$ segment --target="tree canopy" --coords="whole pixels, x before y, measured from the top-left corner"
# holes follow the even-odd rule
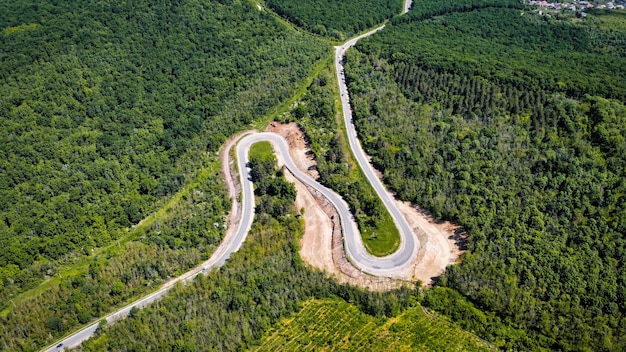
[[[305,0],[301,1],[279,0],[267,0],[267,5],[277,13],[297,25],[317,34],[339,40],[345,40],[357,33],[380,23],[401,12],[404,2],[400,0],[347,0],[343,1],[321,0]]]
[[[1,340],[13,349],[33,349],[104,312],[202,260],[221,239],[228,202],[218,173],[212,170],[216,152],[225,139],[291,96],[318,60],[330,56],[330,44],[294,28],[248,1],[70,1],[0,1],[0,143],[0,309],[12,313],[2,318]],[[53,276],[61,282],[44,293],[38,291],[25,303],[13,298]],[[166,216],[145,229],[135,225],[171,201],[176,204]],[[121,243],[120,249],[100,253],[100,249]],[[120,253],[130,238],[142,243],[128,244],[128,253]],[[57,275],[64,268],[70,268],[71,277]],[[45,312],[39,309],[44,306],[55,307]],[[127,287],[122,293],[120,282]]]
[[[626,344],[626,276],[621,267],[626,261],[624,182],[626,139],[626,57],[623,42],[626,32],[601,24],[612,22],[590,16],[584,21],[550,18],[518,9],[486,7],[469,11],[454,11],[412,21],[399,21],[359,43],[356,50],[348,53],[346,69],[356,125],[367,152],[391,189],[402,199],[417,202],[438,217],[457,221],[468,232],[469,248],[460,265],[451,266],[437,284],[459,291],[428,291],[426,302],[505,349],[622,350]],[[622,16],[608,13],[599,16]]]

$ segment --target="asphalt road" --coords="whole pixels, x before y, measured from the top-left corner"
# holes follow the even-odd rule
[[[355,126],[352,121],[352,110],[350,105],[349,94],[346,84],[343,62],[345,51],[360,39],[383,29],[384,25],[352,39],[342,45],[335,47],[335,60],[336,72],[339,79],[340,96],[342,105],[342,110],[350,147],[356,159],[368,180],[391,215],[400,233],[401,239],[400,248],[390,256],[380,259],[363,261],[359,254],[351,252],[351,246],[347,245],[347,253],[359,268],[367,272],[378,275],[380,271],[372,270],[377,268],[384,269],[397,269],[409,264],[416,254],[419,246],[418,240],[413,234],[411,227],[394,203],[391,194],[387,191],[378,178],[359,142]],[[388,271],[388,276],[392,276],[392,272]]]
[[[254,216],[254,199],[253,184],[250,179],[249,156],[249,151],[252,144],[262,141],[269,141],[273,146],[280,164],[284,164],[291,173],[302,182],[316,189],[330,201],[338,211],[343,231],[346,250],[353,263],[366,272],[382,276],[392,276],[394,270],[408,263],[412,257],[414,244],[401,246],[401,250],[385,258],[374,257],[367,252],[362,243],[359,231],[347,204],[340,196],[333,191],[320,184],[298,169],[289,155],[289,146],[282,136],[272,133],[265,132],[251,134],[242,138],[237,145],[237,159],[238,169],[245,171],[240,173],[240,182],[242,186],[242,211],[238,228],[234,236],[223,243],[208,261],[177,278],[170,281],[157,291],[128,305],[104,318],[110,324],[127,317],[133,307],[142,308],[166,295],[173,285],[179,282],[185,282],[199,274],[206,272],[225,263],[233,252],[237,251],[243,243],[252,224]],[[49,347],[43,351],[58,351],[68,347],[75,347],[95,334],[99,322],[95,322]],[[63,345],[57,348],[58,343]]]
[[[253,208],[254,202],[250,184],[248,172],[244,175],[240,175],[243,185],[248,185],[248,187],[244,187],[244,199],[243,213],[236,232],[233,236],[224,239],[223,241],[213,254],[210,259],[184,274],[166,283],[158,290],[153,293],[134,302],[103,318],[109,325],[128,316],[132,307],[142,308],[162,298],[175,284],[180,282],[184,283],[198,275],[206,273],[212,269],[221,266],[227,261],[231,254],[239,249],[243,242],[251,226],[254,217]],[[88,326],[42,350],[48,352],[60,351],[66,348],[76,347],[94,335],[100,322],[98,321]],[[246,166],[247,161],[245,161],[239,170],[246,170]]]
[[[149,295],[138,300],[103,318],[109,325],[128,316],[133,307],[142,308],[166,295],[173,285],[179,282],[185,282],[200,274],[222,265],[227,261],[231,254],[240,248],[251,226],[254,216],[254,197],[252,183],[249,176],[248,159],[249,146],[258,141],[269,141],[273,144],[279,160],[302,182],[318,190],[334,205],[339,214],[344,236],[344,242],[346,253],[352,263],[360,269],[373,275],[393,277],[394,271],[411,264],[419,245],[408,224],[400,212],[392,202],[392,198],[375,174],[358,140],[356,130],[352,122],[352,115],[342,62],[345,51],[360,39],[383,29],[384,25],[352,39],[340,46],[335,47],[335,61],[341,95],[342,108],[350,146],[361,168],[390,213],[401,235],[401,244],[399,250],[385,258],[375,257],[368,253],[363,245],[357,226],[347,204],[342,198],[333,191],[316,182],[298,169],[289,156],[287,143],[278,135],[271,133],[258,133],[249,135],[241,139],[237,146],[238,164],[240,170],[247,170],[240,173],[243,194],[241,220],[235,236],[222,243],[216,250],[211,258],[199,266],[163,285],[160,289]],[[99,321],[88,326],[42,350],[48,352],[60,351],[67,347],[75,347],[95,334]],[[405,10],[409,5],[411,0],[407,0]]]
[[[399,217],[399,225],[403,227],[400,249],[387,257],[376,257],[368,253],[364,246],[355,221],[347,203],[336,193],[322,185],[298,169],[289,155],[289,148],[285,140],[277,134],[265,132],[263,133],[256,133],[243,138],[237,145],[238,164],[239,170],[246,170],[245,175],[250,174],[247,166],[249,149],[252,144],[262,141],[270,141],[274,148],[280,164],[284,164],[291,173],[300,181],[318,191],[331,202],[338,212],[341,222],[346,253],[353,264],[363,271],[379,276],[393,276],[398,269],[406,265],[411,265],[417,252],[417,242],[409,226],[391,200],[388,199],[389,211]],[[251,224],[254,213],[254,199],[252,182],[242,178],[243,198],[243,212],[242,219]],[[390,197],[378,180],[378,186],[385,197]],[[377,179],[370,167],[371,176]],[[246,225],[248,229],[250,225]]]
[[[179,282],[184,282],[194,277],[203,271],[204,266],[195,268],[188,272],[164,284],[159,290],[128,305],[111,314],[104,317],[109,325],[128,316],[132,307],[142,308],[166,295],[173,285]],[[75,347],[84,341],[93,336],[96,331],[100,321],[94,323],[59,341],[55,342],[53,345],[41,351],[60,351],[67,347]],[[60,347],[55,347],[61,344],[63,345]]]
[[[412,0],[405,0],[404,8],[402,13],[404,14],[405,13],[409,11],[412,5]]]

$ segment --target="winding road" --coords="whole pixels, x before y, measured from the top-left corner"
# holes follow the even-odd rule
[[[372,259],[362,254],[358,244],[351,243],[352,237],[358,237],[361,248],[360,236],[357,231],[356,235],[344,232],[347,253],[355,266],[364,271],[374,275],[382,275],[393,276],[389,270],[380,273],[380,269],[396,269],[411,264],[418,250],[418,244],[411,227],[394,203],[391,195],[384,187],[376,175],[374,170],[360,144],[355,127],[352,121],[352,112],[349,100],[349,94],[345,80],[343,61],[345,51],[360,39],[383,29],[384,25],[352,39],[340,46],[335,46],[335,62],[336,72],[339,79],[339,87],[341,95],[342,110],[350,147],[361,169],[392,217],[399,231],[401,239],[400,248],[388,257]]]
[[[317,190],[333,204],[339,214],[343,232],[345,251],[353,265],[365,272],[378,276],[394,277],[394,272],[401,268],[414,264],[419,244],[406,220],[392,201],[392,197],[375,174],[366,154],[361,147],[352,119],[352,114],[342,61],[346,50],[362,38],[370,35],[384,28],[384,25],[351,39],[342,45],[335,47],[335,63],[341,96],[342,109],[350,147],[361,168],[388,210],[400,232],[401,242],[399,249],[394,253],[385,257],[375,257],[366,251],[356,224],[347,204],[338,194],[320,184],[298,169],[289,155],[289,148],[286,142],[281,136],[270,132],[248,134],[241,138],[237,145],[237,160],[242,188],[242,211],[236,232],[228,234],[208,261],[180,276],[167,282],[158,290],[102,318],[110,325],[128,316],[132,308],[142,308],[162,298],[176,283],[185,283],[199,275],[224,264],[233,252],[235,252],[241,247],[252,224],[254,216],[254,200],[253,185],[250,180],[248,162],[248,154],[251,144],[262,141],[269,141],[273,146],[279,162],[285,165],[294,176],[307,185]],[[97,321],[41,350],[52,352],[78,346],[95,334],[99,325]],[[406,0],[403,13],[407,12],[412,1]],[[235,204],[238,195],[232,194]],[[229,189],[235,189],[228,180]]]
[[[363,245],[359,231],[347,204],[338,194],[317,182],[299,169],[289,155],[289,148],[287,142],[280,136],[273,133],[265,132],[252,134],[241,139],[237,146],[238,164],[239,170],[246,170],[240,178],[243,190],[243,203],[242,222],[236,241],[243,240],[251,225],[254,212],[254,203],[253,184],[248,178],[249,170],[247,166],[249,150],[252,144],[262,141],[269,141],[274,147],[279,163],[284,164],[291,173],[301,182],[320,192],[325,198],[329,200],[338,211],[343,233],[345,251],[353,265],[366,272],[378,276],[393,276],[398,269],[406,265],[413,265],[418,248],[416,239],[406,221],[389,198],[386,204],[393,215],[395,210],[398,220],[397,225],[402,226],[400,248],[394,253],[385,257],[376,257],[368,253]],[[384,196],[390,197],[377,179],[379,185],[373,184],[374,187],[379,187],[376,191]],[[371,169],[371,176],[376,177]]]

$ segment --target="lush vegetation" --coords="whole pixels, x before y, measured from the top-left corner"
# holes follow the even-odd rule
[[[450,267],[438,284],[447,288],[427,291],[426,304],[452,317],[462,325],[506,349],[611,350],[620,351],[626,349],[626,273],[622,268],[626,260],[625,154],[626,150],[626,60],[623,28],[608,27],[623,14],[602,13],[600,17],[588,16],[584,22],[561,21],[508,8],[486,8],[480,10],[445,14],[420,21],[399,22],[358,44],[348,55],[347,73],[356,122],[364,145],[388,185],[403,199],[417,202],[443,218],[455,220],[469,232],[470,245],[461,265]]]
[[[281,116],[281,122],[297,122],[307,135],[309,146],[315,157],[320,178],[320,182],[332,189],[339,194],[346,200],[355,216],[364,244],[370,253],[380,256],[388,255],[397,249],[400,243],[399,234],[391,217],[352,157],[342,131],[343,121],[337,114],[338,92],[330,69],[321,73],[319,77],[309,86],[307,91],[291,110]]]
[[[216,171],[215,153],[223,140],[287,98],[317,60],[328,54],[328,47],[310,35],[293,30],[249,1],[100,2],[7,1],[2,1],[0,44],[0,265],[0,349],[33,351],[206,259],[221,238],[228,201]],[[461,265],[451,267],[434,289],[426,291],[424,303],[503,349],[626,350],[626,211],[624,173],[626,162],[626,35],[622,13],[595,12],[580,23],[526,13],[518,1],[417,1],[408,16],[402,16],[349,54],[347,72],[357,124],[365,146],[390,187],[404,199],[420,203],[441,217],[456,220],[470,233],[470,247]],[[404,289],[383,295],[342,286],[303,265],[297,251],[302,224],[292,210],[294,188],[284,180],[266,146],[256,147],[253,162],[259,213],[247,242],[226,266],[173,291],[169,297],[105,330],[84,346],[85,350],[193,350],[202,345],[224,350],[254,348],[271,325],[294,314],[305,304],[304,318],[313,298],[332,298],[319,308],[351,322],[346,332],[371,331],[381,338],[434,322],[412,306],[418,294]],[[392,225],[377,199],[349,157],[342,134],[338,132],[330,73],[320,76],[286,118],[298,121],[310,136],[322,181],[347,197],[368,243],[380,243]],[[312,32],[342,39],[399,12],[399,4],[301,2],[298,9],[285,2],[267,1],[281,15]],[[310,336],[312,344],[336,341],[329,322],[317,322],[326,335]],[[421,347],[423,331],[415,328],[398,343]],[[306,321],[295,319],[286,328],[297,342]],[[15,296],[48,278],[46,289]],[[158,208],[159,215],[129,229]],[[350,8],[354,17],[344,16],[335,6]],[[357,305],[358,312],[336,297]]]
[[[293,184],[286,181],[283,176],[283,169],[276,171],[276,161],[271,144],[268,142],[260,142],[253,145],[250,151],[250,156],[251,178],[255,185],[255,212],[265,213],[275,218],[288,214],[292,210],[296,195],[296,190]]]
[[[318,60],[329,57],[329,45],[291,27],[246,1],[161,2],[135,1],[127,3],[86,1],[78,3],[51,1],[3,1],[0,16],[0,97],[0,249],[1,348],[32,350],[138,294],[154,289],[162,280],[179,273],[208,256],[222,235],[229,204],[217,173],[215,152],[226,138],[288,98]],[[159,208],[159,216],[134,226]],[[46,286],[26,292],[44,281]]]
[[[351,351],[482,351],[492,349],[486,343],[442,318],[431,314],[426,314],[420,306],[413,307],[394,318],[378,318],[360,312],[355,306],[338,299],[308,300],[298,313],[283,320],[265,334],[261,345],[254,351],[275,351],[279,350],[300,351],[332,350]],[[342,329],[336,328],[340,321]]]
[[[438,16],[426,20],[387,26],[380,34],[360,41],[359,46],[362,50],[390,58],[393,64],[402,63],[447,74],[455,74],[488,81],[501,86],[514,88],[535,94],[560,92],[569,97],[581,98],[589,94],[626,101],[626,74],[623,68],[623,61],[626,56],[626,34],[624,30],[618,30],[612,25],[614,21],[606,23],[589,18],[584,22],[560,21],[509,8],[487,8],[482,10]],[[620,18],[623,14],[617,13],[600,17]],[[413,89],[422,90],[416,83],[408,83]],[[493,96],[484,91],[485,98]]]
[[[58,282],[21,300],[11,300],[7,316],[0,319],[0,335],[2,339],[2,349],[31,351],[37,349],[79,326],[109,313],[112,307],[120,306],[142,294],[159,287],[165,280],[181,274],[209,256],[220,242],[225,224],[222,218],[215,218],[228,210],[228,199],[217,174],[213,172],[204,182],[193,188],[177,202],[148,225],[140,227],[135,231],[139,237],[136,241],[119,243],[91,258],[84,260],[80,267],[70,272],[57,273]]]
[[[412,0],[411,9],[406,15],[393,18],[391,23],[404,23],[429,19],[436,16],[458,12],[470,12],[478,9],[498,7],[524,9],[523,1],[517,0],[439,0],[435,1],[425,0]]]
[[[81,349],[87,351],[165,350],[170,351],[195,351],[200,346],[209,346],[214,350],[234,351],[253,347],[258,344],[264,332],[275,323],[301,309],[303,302],[312,298],[340,297],[355,304],[363,312],[375,317],[394,316],[415,300],[417,292],[405,289],[385,294],[369,292],[348,286],[341,286],[318,271],[314,271],[306,267],[298,254],[299,242],[303,227],[302,219],[297,218],[293,206],[294,195],[289,192],[279,192],[271,195],[275,204],[290,203],[291,207],[285,212],[272,217],[273,207],[268,214],[257,210],[254,223],[246,241],[238,252],[234,253],[226,265],[204,276],[200,275],[191,284],[174,288],[170,295],[150,307],[135,312],[128,318],[108,328],[101,330],[99,335],[85,343]],[[267,146],[260,146],[251,162],[253,175],[264,174],[263,179],[271,179],[270,184],[284,189],[294,187],[287,182],[267,156]],[[273,186],[261,187],[257,182],[255,191],[262,200],[269,197]]]
[[[265,0],[266,4],[278,14],[296,25],[304,28],[311,32],[343,41],[364,30],[379,24],[402,11],[404,1],[400,0],[349,0],[345,1],[319,0],[292,1],[288,0]]]

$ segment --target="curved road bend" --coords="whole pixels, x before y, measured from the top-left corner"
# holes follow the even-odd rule
[[[401,241],[400,247],[397,252],[383,259],[389,259],[396,264],[395,269],[410,265],[410,260],[416,255],[419,245],[418,241],[413,232],[411,227],[394,203],[392,195],[387,191],[378,178],[359,142],[355,126],[352,120],[352,111],[349,102],[349,95],[345,80],[345,75],[343,63],[344,54],[347,49],[355,44],[360,39],[370,35],[384,28],[384,25],[350,40],[342,45],[335,47],[335,59],[336,73],[339,80],[340,95],[342,106],[342,110],[350,147],[359,165],[379,197],[391,215],[400,233]],[[362,265],[359,260],[351,255],[349,244],[346,250],[357,267],[369,273],[377,275],[377,273]]]
[[[109,325],[128,316],[133,307],[141,308],[163,297],[177,282],[185,282],[210,269],[220,266],[227,261],[231,254],[239,249],[252,225],[254,214],[254,199],[253,184],[250,179],[249,156],[249,151],[252,144],[262,141],[268,141],[273,145],[279,162],[285,165],[294,176],[304,183],[320,192],[334,205],[338,212],[344,233],[344,240],[346,249],[354,263],[364,270],[375,275],[384,276],[392,276],[394,270],[405,265],[411,265],[411,260],[415,251],[413,246],[402,246],[401,250],[387,257],[381,258],[370,255],[365,249],[355,222],[347,204],[338,194],[323,186],[298,169],[289,154],[289,147],[284,138],[276,134],[267,132],[250,134],[242,138],[237,145],[237,160],[242,188],[242,212],[236,233],[232,238],[226,239],[218,248],[208,261],[184,274],[170,281],[157,291],[128,305],[104,318]],[[95,334],[99,322],[95,322],[49,347],[43,351],[58,351],[66,347],[75,347]],[[63,345],[57,348],[58,343]]]
[[[321,192],[330,199],[337,197],[333,203],[340,214],[344,235],[346,251],[355,264],[361,269],[376,275],[391,276],[390,270],[410,265],[410,261],[417,253],[418,244],[403,216],[390,200],[390,196],[375,175],[358,141],[356,131],[351,121],[351,109],[349,103],[347,88],[344,79],[344,69],[341,62],[346,50],[360,39],[383,29],[384,25],[348,41],[344,45],[335,47],[336,57],[336,69],[339,80],[343,113],[349,139],[350,146],[361,167],[388,209],[397,225],[402,236],[401,247],[396,253],[384,258],[379,258],[369,255],[365,250],[352,216],[349,212],[341,214],[340,208],[347,208],[345,202],[335,193],[320,185],[325,191]],[[177,282],[185,282],[193,278],[197,275],[222,264],[229,258],[231,254],[240,248],[252,223],[253,215],[253,193],[250,189],[247,197],[244,190],[243,200],[248,200],[248,213],[244,210],[236,233],[233,239],[227,239],[217,248],[212,257],[201,265],[178,277],[166,283],[159,290],[128,305],[115,312],[103,317],[109,325],[128,316],[133,307],[142,308],[164,296]],[[46,352],[53,352],[77,346],[94,335],[100,321],[96,321],[86,327],[42,350]],[[292,164],[288,167],[301,181],[308,184],[305,180],[311,180],[306,175],[300,172],[290,159],[285,147],[281,159]],[[245,158],[239,158],[239,170],[247,170],[247,150]],[[249,177],[240,172],[242,180],[242,185],[251,185]],[[407,12],[412,0],[406,0],[403,13]],[[241,159],[246,159],[242,168]]]
[[[342,228],[346,253],[354,265],[364,271],[377,276],[393,276],[397,269],[412,265],[417,251],[417,242],[408,224],[404,221],[407,230],[401,232],[401,245],[398,251],[386,257],[376,257],[368,253],[363,244],[356,224],[347,204],[338,194],[322,185],[298,169],[289,155],[289,148],[285,140],[277,134],[265,132],[253,134],[243,138],[237,146],[238,162],[239,170],[246,170],[245,175],[250,174],[247,166],[249,149],[252,144],[262,141],[267,141],[271,142],[277,155],[279,162],[284,164],[299,181],[315,189],[328,199],[338,211]],[[252,182],[242,177],[243,195],[243,219],[251,223],[254,212],[254,199]],[[399,212],[395,207],[389,211],[395,211]],[[390,200],[391,205],[394,205]]]

